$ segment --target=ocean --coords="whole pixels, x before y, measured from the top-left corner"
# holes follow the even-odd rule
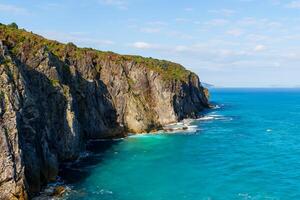
[[[278,199],[283,200],[300,199],[300,90],[296,89],[211,89],[212,101],[217,107],[204,113],[202,118],[192,122],[189,130],[170,133],[131,136],[124,139],[109,141],[100,140],[89,143],[88,150],[77,163],[67,166],[61,173],[69,190],[63,199],[77,200],[92,199],[109,200],[234,200],[262,199],[273,200]]]

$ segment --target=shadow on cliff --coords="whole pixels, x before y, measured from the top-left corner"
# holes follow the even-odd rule
[[[85,144],[85,151],[81,153],[81,156],[74,162],[62,162],[60,166],[59,177],[61,177],[64,183],[68,184],[72,184],[80,182],[91,175],[91,168],[101,163],[105,154],[105,152],[110,150],[112,146],[118,144],[120,140],[97,140],[97,139],[123,136],[123,129],[117,122],[117,112],[112,103],[112,100],[106,86],[99,78],[99,74],[95,75],[95,80],[92,82],[87,80],[76,70],[75,74],[71,72],[70,67],[65,65],[66,62],[69,66],[72,61],[65,60],[65,62],[61,62],[62,67],[58,69],[58,72],[64,81],[64,84],[68,85],[70,88],[72,96],[76,97],[78,117],[81,127],[82,134],[84,135]],[[111,132],[115,130],[115,134]]]
[[[105,159],[105,155],[107,151],[111,150],[113,146],[118,144],[121,141],[117,140],[92,140],[87,143],[86,148],[87,152],[81,154],[83,155],[75,162],[66,163],[62,163],[62,164],[60,168],[59,176],[65,184],[73,184],[78,183],[84,180],[91,175],[92,169],[97,166]]]
[[[18,61],[17,65],[20,73],[24,81],[24,92],[22,100],[22,109],[18,112],[17,125],[20,141],[20,147],[22,151],[22,158],[25,170],[25,175],[30,197],[37,195],[42,186],[55,179],[58,172],[58,161],[67,153],[65,149],[61,149],[65,132],[67,136],[71,131],[70,127],[66,126],[66,114],[67,102],[64,96],[57,89],[49,79],[42,73]],[[71,134],[69,139],[72,140],[72,136]]]
[[[107,142],[93,142],[85,143],[90,139],[104,138],[109,136],[111,131],[116,131],[111,135],[115,135],[120,128],[117,122],[117,116],[116,111],[113,106],[107,88],[101,80],[89,81],[82,77],[80,73],[76,70],[75,75],[70,72],[70,67],[51,54],[52,58],[52,68],[58,73],[58,79],[50,79],[48,78],[53,72],[50,66],[43,67],[42,71],[35,69],[35,67],[26,65],[22,62],[15,58],[20,74],[24,81],[24,92],[21,96],[22,109],[18,112],[17,127],[20,138],[20,147],[22,151],[26,179],[30,196],[36,195],[44,185],[56,179],[59,174],[67,184],[82,180],[90,175],[86,168],[97,164],[102,161],[102,153],[111,148],[111,146],[118,143],[113,141]],[[98,156],[80,159],[76,162],[73,162],[85,149]],[[64,86],[68,87],[67,92]]]
[[[206,96],[205,95],[204,88],[199,86],[200,84],[199,80],[197,78],[196,82],[192,83],[191,77],[189,77],[189,84],[183,83],[181,87],[182,91],[187,95],[178,94],[173,96],[173,105],[175,113],[177,113],[179,121],[180,120],[182,120],[186,118],[198,118],[209,112],[210,105]]]

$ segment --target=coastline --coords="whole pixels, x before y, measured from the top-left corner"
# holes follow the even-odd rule
[[[7,199],[17,196],[21,198],[29,199],[38,194],[43,186],[50,182],[55,181],[60,169],[61,163],[76,160],[85,146],[85,142],[91,139],[116,138],[127,136],[127,132],[140,133],[161,129],[163,125],[186,118],[198,118],[198,113],[209,107],[209,91],[202,86],[198,75],[188,70],[181,65],[170,61],[156,59],[149,57],[122,55],[111,52],[105,52],[89,48],[81,48],[71,43],[65,44],[50,40],[15,26],[0,25],[0,61],[2,77],[0,81],[0,96],[2,129],[1,129],[3,152],[9,152],[0,158],[0,162],[5,163],[9,160],[9,166],[17,165],[17,168],[3,168],[1,173],[5,174],[4,184],[0,185],[0,198]]]
[[[134,197],[157,198],[163,196],[163,199],[169,199],[170,195],[174,199],[214,198],[239,199],[249,195],[256,198],[284,198],[291,192],[296,192],[293,186],[286,185],[285,173],[290,176],[300,173],[294,167],[298,166],[297,153],[299,139],[297,134],[299,130],[297,123],[299,116],[299,103],[300,94],[275,92],[267,95],[260,93],[248,93],[233,91],[228,94],[221,92],[213,95],[220,108],[212,110],[201,118],[194,121],[198,125],[200,130],[195,134],[178,133],[133,135],[122,140],[105,153],[101,162],[93,167],[87,167],[92,170],[88,177],[79,183],[72,185],[71,190],[67,199],[84,199],[90,196],[97,198],[122,200],[123,199],[134,199]],[[289,105],[286,109],[278,110],[278,115],[273,115],[274,109],[283,105]],[[288,113],[292,115],[292,119],[284,118]],[[169,181],[175,177],[179,181],[175,183]],[[272,101],[281,94],[285,95],[273,102]],[[297,185],[297,180],[286,179]],[[274,192],[279,188],[283,188],[282,192]],[[137,187],[128,187],[129,182]],[[297,108],[290,103],[296,102]],[[294,199],[292,195],[288,195],[289,199]],[[274,159],[279,162],[274,166]],[[286,162],[291,163],[291,167],[287,166]],[[277,184],[269,185],[275,180]],[[111,141],[101,141],[106,144]],[[161,183],[158,188],[155,183]],[[260,176],[253,176],[259,172]],[[219,190],[221,186],[225,190]],[[94,157],[99,158],[99,154]]]
[[[111,146],[116,144],[127,138],[134,137],[157,135],[172,134],[193,134],[200,130],[196,126],[191,124],[198,121],[207,120],[213,120],[213,118],[206,118],[206,115],[219,107],[217,105],[212,108],[206,110],[200,113],[198,118],[187,118],[175,123],[171,123],[163,126],[161,130],[142,133],[127,133],[126,135],[114,137],[107,137],[99,139],[92,139],[86,142],[87,143],[87,147],[86,151],[82,152],[78,158],[74,161],[65,162],[60,165],[60,175],[64,174],[68,171],[76,170],[70,173],[73,175],[67,177],[66,175],[58,176],[57,181],[50,183],[43,188],[38,196],[34,197],[33,200],[43,200],[48,198],[63,199],[65,194],[72,191],[69,185],[72,181],[68,180],[76,177],[76,171],[79,172],[80,170],[80,165],[85,165],[84,163],[88,160],[96,155],[105,153]],[[91,165],[94,165],[93,160]],[[102,145],[106,143],[107,145]],[[100,147],[104,146],[104,148]]]

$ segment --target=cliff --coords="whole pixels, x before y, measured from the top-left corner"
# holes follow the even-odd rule
[[[62,44],[25,31],[12,26],[0,25],[0,169],[0,199],[27,199],[38,193],[43,185],[56,179],[60,162],[75,159],[84,148],[86,140],[91,139],[124,136],[129,132],[136,133],[153,131],[168,123],[176,122],[184,118],[193,118],[198,116],[200,111],[208,107],[207,90],[202,87],[197,76],[180,65],[171,62],[136,56],[121,55],[110,52],[103,52],[85,48],[78,48],[72,43]]]

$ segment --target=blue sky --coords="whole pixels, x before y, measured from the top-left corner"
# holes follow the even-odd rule
[[[224,87],[300,87],[300,0],[195,0],[177,1],[155,0],[39,0],[0,0],[0,22],[5,23],[15,22],[21,27],[49,38],[64,42],[71,41],[79,46],[92,47],[101,50],[108,50],[123,54],[133,54],[170,60],[182,64],[199,75],[202,81]]]

